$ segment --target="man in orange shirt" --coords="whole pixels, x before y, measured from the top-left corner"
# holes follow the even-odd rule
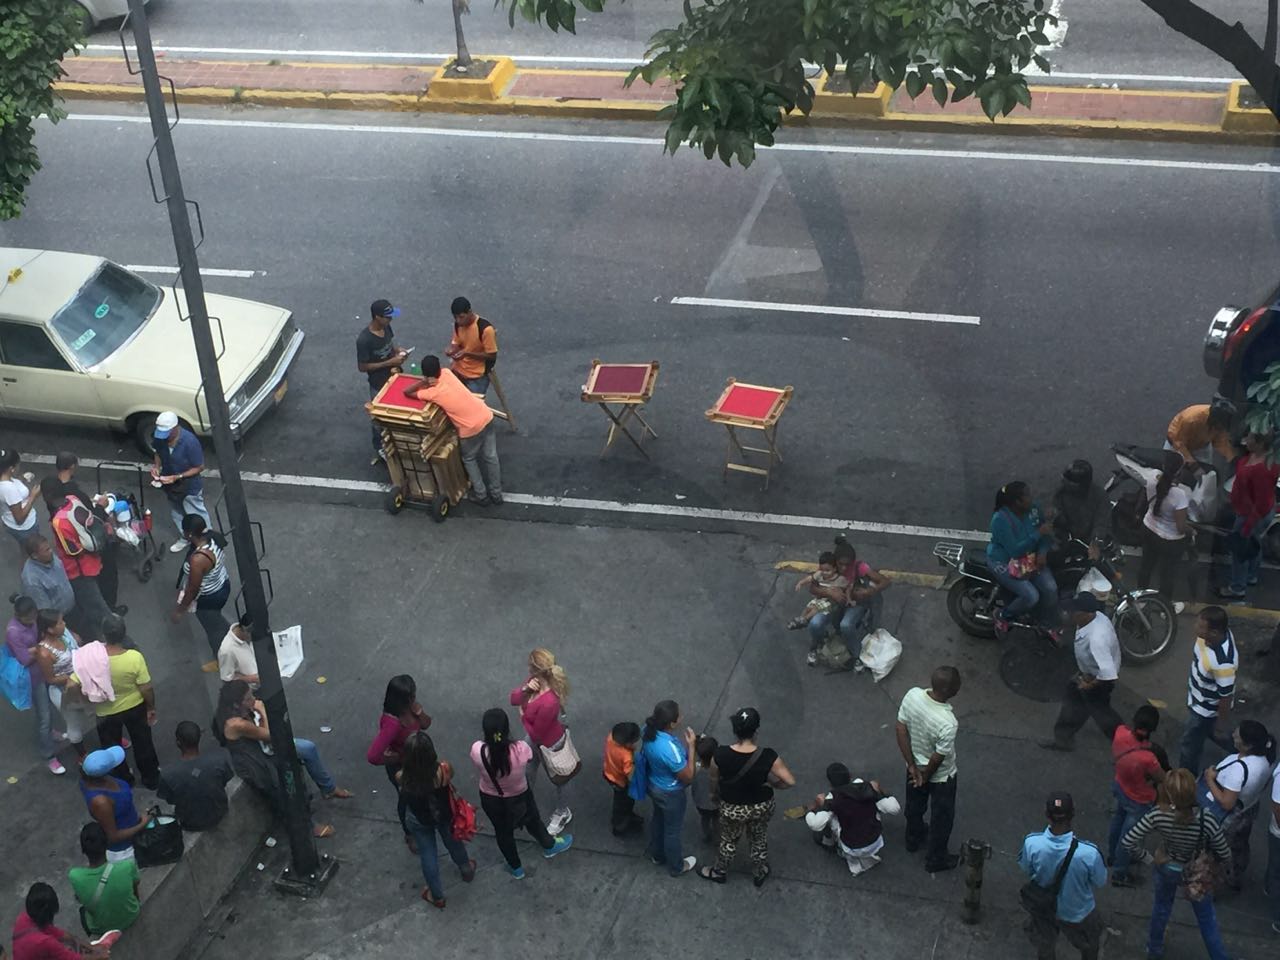
[[[1189,465],[1199,461],[1209,461],[1212,449],[1217,451],[1229,465],[1236,457],[1238,453],[1232,445],[1230,435],[1230,417],[1226,410],[1206,404],[1196,404],[1183,409],[1173,418],[1168,427],[1165,449],[1177,451]]]
[[[470,301],[464,297],[457,297],[452,301],[451,310],[454,321],[454,335],[445,354],[453,360],[450,369],[469,390],[482,396],[486,394],[490,384],[490,374],[498,354],[495,329],[489,321],[478,316],[473,310]]]
[[[441,408],[456,428],[459,436],[461,457],[472,486],[468,499],[478,505],[499,505],[503,502],[493,412],[479,395],[470,391],[451,370],[442,370],[438,356],[428,355],[423,358],[421,365],[423,379],[405,389],[404,395],[430,402]]]

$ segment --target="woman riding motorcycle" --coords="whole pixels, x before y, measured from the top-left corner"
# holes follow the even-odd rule
[[[995,625],[998,632],[1008,631],[1010,621],[1034,609],[1041,624],[1052,631],[1058,623],[1058,587],[1047,563],[1048,552],[1053,545],[1051,524],[1043,518],[1039,507],[1032,499],[1029,485],[1022,481],[1011,481],[998,490],[990,526],[991,540],[987,548],[987,563],[995,579],[1014,596],[1013,600],[998,612]]]

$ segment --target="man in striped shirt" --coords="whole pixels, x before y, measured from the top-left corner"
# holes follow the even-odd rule
[[[1226,611],[1220,606],[1208,606],[1201,611],[1197,624],[1197,633],[1189,677],[1187,703],[1188,713],[1180,748],[1179,766],[1197,774],[1202,771],[1201,757],[1205,739],[1211,739],[1225,750],[1233,749],[1229,716],[1233,701],[1236,676],[1239,664],[1239,652],[1230,629]]]

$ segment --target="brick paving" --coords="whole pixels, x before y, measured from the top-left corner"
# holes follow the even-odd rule
[[[180,89],[202,87],[233,89],[335,93],[424,95],[434,66],[207,61],[167,58],[161,60],[161,69]],[[1076,88],[1035,87],[1031,110],[1017,110],[1012,117],[1036,121],[1173,124],[1219,129],[1225,109],[1226,91],[1219,93],[1096,90]],[[601,100],[628,101],[659,106],[675,99],[675,86],[665,79],[651,86],[639,79],[630,89],[622,84],[626,74],[616,71],[530,70],[518,71],[506,93],[509,97],[582,105]],[[140,86],[139,79],[129,74],[122,59],[85,56],[66,61],[67,80],[74,83]],[[941,109],[927,92],[913,101],[902,89],[895,93],[888,108],[894,119],[982,116],[981,105],[973,98]]]

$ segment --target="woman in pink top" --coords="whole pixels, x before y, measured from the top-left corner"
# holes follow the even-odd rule
[[[566,834],[552,838],[542,824],[533,793],[527,784],[526,769],[533,756],[533,748],[524,740],[512,740],[507,713],[502,708],[490,708],[482,717],[483,738],[473,744],[469,755],[476,769],[482,808],[493,826],[497,844],[507,863],[507,868],[514,878],[523,880],[525,876],[514,838],[515,829],[523,827],[543,849],[544,858],[549,859],[569,849],[573,842],[572,835]]]
[[[367,751],[367,760],[370,764],[383,766],[389,780],[399,796],[400,781],[397,775],[402,767],[405,744],[410,734],[428,729],[432,721],[416,699],[416,683],[410,675],[396,675],[388,681],[377,733]],[[406,826],[405,815],[406,806],[403,798],[398,798],[398,817],[402,826],[407,844],[412,852],[416,852],[414,838]]]
[[[519,708],[521,719],[532,747],[532,758],[529,765],[530,790],[535,770],[542,764],[541,747],[554,748],[564,739],[566,731],[562,716],[569,689],[566,674],[551,652],[544,648],[536,648],[530,653],[528,662],[529,679],[511,691],[510,703]],[[553,784],[556,795],[556,806],[547,825],[547,831],[553,836],[558,835],[572,819],[572,813],[567,804],[564,784]]]

